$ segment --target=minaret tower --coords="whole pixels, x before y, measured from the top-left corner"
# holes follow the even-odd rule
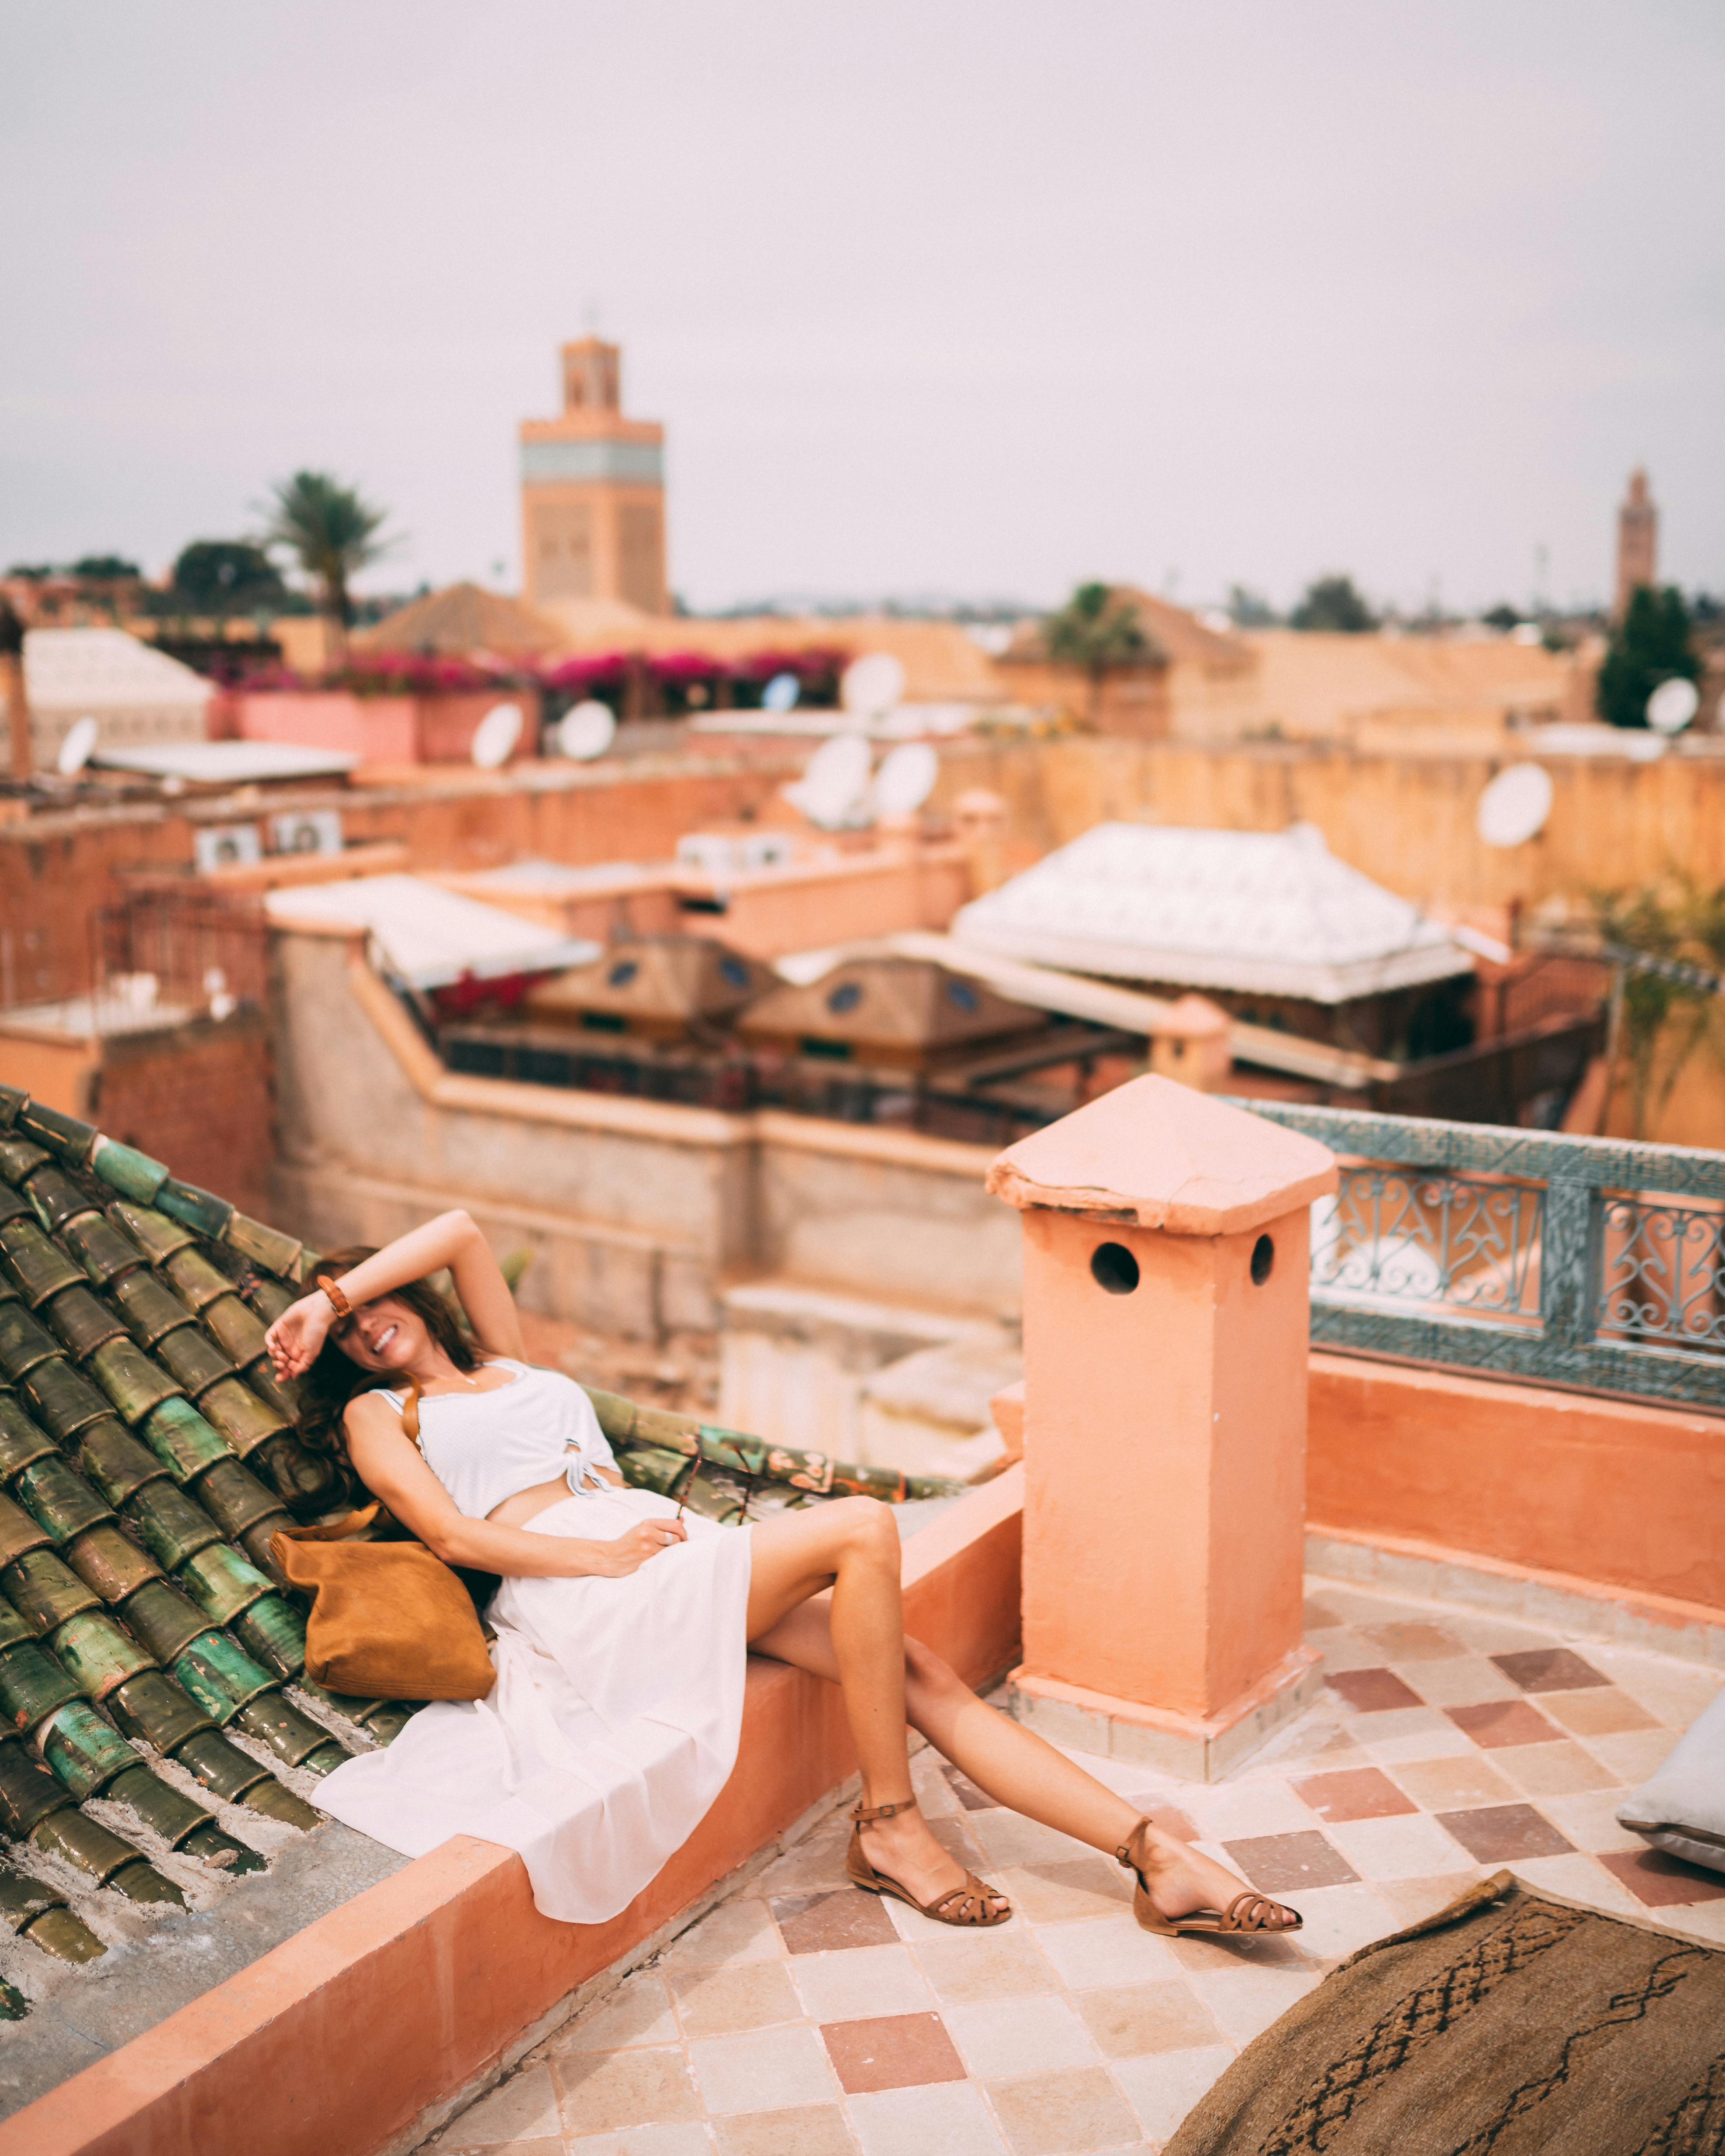
[[[1615,618],[1623,618],[1635,589],[1642,585],[1652,586],[1656,579],[1657,511],[1649,492],[1645,470],[1638,466],[1630,475],[1628,491],[1619,513]]]
[[[531,608],[597,598],[620,599],[651,614],[669,613],[665,567],[662,424],[624,418],[621,412],[619,347],[590,335],[561,348],[563,412],[554,420],[525,420],[520,427],[523,553],[523,598]]]

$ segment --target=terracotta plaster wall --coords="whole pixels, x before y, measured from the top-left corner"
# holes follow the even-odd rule
[[[1687,1612],[1725,1618],[1725,1418],[1315,1353],[1310,1363],[1307,1521],[1313,1532],[1406,1544],[1558,1577],[1609,1592],[1688,1605]]]
[[[441,1097],[429,1098],[380,1033],[374,1012],[355,998],[349,942],[336,937],[285,935],[275,938],[280,1021],[276,1030],[280,1150],[287,1163],[338,1161],[363,1174],[501,1199],[664,1240],[722,1265],[747,1219],[729,1188],[723,1156],[741,1141],[730,1117],[651,1103],[612,1103],[494,1081],[447,1081],[404,1014],[382,1003],[382,1016],[424,1060]],[[441,1094],[473,1100],[473,1106],[449,1105]]]
[[[365,2156],[399,2138],[435,2107],[494,2070],[535,2025],[786,1829],[855,1769],[838,1690],[787,1666],[751,1658],[737,1766],[697,1832],[630,1907],[605,1926],[565,1926],[536,1914],[521,1859],[495,1845],[458,1837],[346,1905],[0,2126],[0,2156]],[[905,1553],[906,1624],[974,1683],[999,1676],[1017,1656],[1021,1483],[1011,1471],[922,1532]]]
[[[875,1129],[835,1126],[787,1114],[763,1113],[755,1119],[762,1139],[756,1172],[757,1264],[762,1270],[856,1293],[1008,1317],[1016,1314],[1021,1298],[1022,1258],[1018,1219],[983,1190],[983,1180],[993,1149]]]
[[[1493,907],[1591,891],[1604,880],[1628,886],[1657,881],[1680,867],[1711,887],[1725,882],[1725,757],[1670,756],[1648,765],[1615,757],[1545,758],[1554,787],[1553,807],[1543,834],[1516,850],[1492,850],[1479,842],[1474,821],[1479,794],[1497,771],[1527,753],[1365,754],[1339,745],[1263,742],[1212,747],[1178,742],[1138,742],[1079,736],[1022,745],[978,746],[963,758],[944,756],[938,803],[947,808],[968,786],[988,785],[1006,799],[1013,867],[1106,819],[1270,831],[1302,819],[1316,824],[1335,854],[1387,887],[1416,900]]]
[[[170,803],[59,811],[0,824],[0,923],[10,937],[11,981],[0,971],[0,998],[21,1002],[67,994],[84,986],[89,966],[89,911],[124,901],[129,870],[191,870],[194,832],[201,822],[249,820],[295,808],[339,808],[348,842],[398,841],[407,847],[406,867],[414,873],[484,870],[528,856],[574,865],[669,860],[681,834],[708,824],[754,819],[777,800],[779,787],[807,762],[807,747],[786,752],[776,747],[744,754],[551,767],[552,784],[523,783],[517,776],[446,769],[419,783],[270,788],[254,803],[211,800],[193,811]]]

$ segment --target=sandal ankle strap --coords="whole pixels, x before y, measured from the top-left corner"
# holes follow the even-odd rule
[[[916,1809],[915,1798],[871,1808],[865,1807],[860,1802],[849,1814],[850,1820],[859,1824],[866,1824],[892,1818],[899,1814]]]
[[[1122,1868],[1134,1871],[1137,1869],[1132,1855],[1132,1844],[1151,1822],[1147,1817],[1141,1817],[1135,1824],[1126,1842],[1117,1847],[1115,1852],[1116,1860]]]

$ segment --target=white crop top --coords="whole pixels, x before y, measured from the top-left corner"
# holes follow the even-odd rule
[[[463,1515],[481,1520],[509,1496],[564,1475],[572,1494],[595,1484],[592,1469],[614,1466],[614,1455],[586,1392],[568,1376],[497,1357],[488,1365],[516,1373],[506,1386],[419,1399],[419,1442],[424,1456]],[[401,1413],[405,1394],[386,1391],[384,1394]]]

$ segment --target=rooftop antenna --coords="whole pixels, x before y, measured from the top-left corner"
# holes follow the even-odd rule
[[[78,776],[85,768],[96,746],[99,730],[97,719],[86,714],[75,721],[63,739],[57,757],[56,767],[60,777],[69,778]]]
[[[785,796],[814,824],[830,831],[843,829],[861,804],[870,783],[871,757],[867,739],[858,732],[837,735],[822,744],[812,757],[802,779],[783,788]]]
[[[515,749],[521,734],[524,721],[520,706],[505,703],[495,706],[481,718],[473,737],[470,753],[473,764],[480,770],[496,770],[506,762]]]
[[[609,706],[595,698],[578,702],[565,715],[554,729],[555,745],[563,757],[578,761],[589,761],[602,756],[613,742],[616,732],[616,720]]]
[[[1659,685],[1648,697],[1645,713],[1649,727],[1663,737],[1675,737],[1691,723],[1699,707],[1699,691],[1694,681],[1676,676]]]
[[[1484,844],[1497,849],[1512,849],[1534,837],[1544,826],[1552,806],[1554,789],[1548,773],[1538,763],[1523,762],[1509,767],[1497,775],[1484,789],[1477,805],[1476,824],[1478,836]]]

